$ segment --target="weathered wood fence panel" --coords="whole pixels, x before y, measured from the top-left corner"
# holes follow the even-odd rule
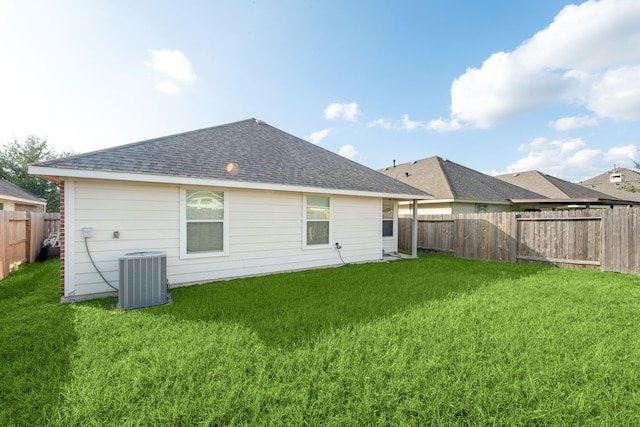
[[[605,232],[605,238],[603,241],[604,262],[602,270],[619,272],[640,274],[640,246],[637,241],[640,233],[640,208],[635,207],[631,208],[619,208],[607,213],[606,218],[610,220],[602,225]]]
[[[427,252],[438,252],[453,253],[452,244],[455,230],[454,229],[455,221],[448,216],[438,215],[420,217],[418,229],[418,249]],[[409,221],[409,227],[403,227],[404,236],[410,244],[411,234],[411,224]]]
[[[0,279],[4,278],[13,270],[24,263],[36,261],[44,240],[52,232],[59,232],[60,213],[42,213],[19,211],[0,211]]]
[[[550,216],[546,214],[540,217],[517,219],[516,240],[517,244],[516,259],[520,261],[529,261],[550,262],[563,267],[580,266],[587,268],[599,267],[602,263],[602,217],[596,216]]]
[[[445,253],[462,258],[511,262],[543,263],[568,268],[587,268],[624,273],[640,274],[640,245],[636,242],[640,229],[640,207],[516,213],[495,213],[418,216],[418,249],[423,251]],[[399,220],[399,249],[410,250],[411,218],[402,216]]]

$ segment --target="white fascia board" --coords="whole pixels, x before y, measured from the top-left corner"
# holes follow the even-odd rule
[[[337,189],[290,185],[229,180],[222,180],[186,177],[130,173],[54,168],[34,166],[29,166],[28,170],[30,174],[39,175],[75,178],[127,181],[171,184],[216,187],[251,189],[296,192],[305,192],[323,194],[389,198],[394,199],[425,199],[424,195],[390,193],[383,193],[354,190]]]
[[[419,198],[418,201],[418,205],[423,204],[430,204],[447,203],[454,202],[454,199],[437,199],[433,198],[431,199]],[[403,204],[408,203],[412,203],[410,202],[400,202]]]
[[[457,203],[480,204],[486,204],[505,205],[509,205],[513,203],[507,200],[502,202],[503,201],[490,201],[474,200],[452,199],[419,199],[417,204],[428,204],[451,203]]]
[[[479,204],[487,204],[504,205],[508,205],[512,204],[511,202],[507,200],[503,201],[492,201],[472,200],[455,200],[454,202],[460,203]]]
[[[0,199],[27,204],[36,205],[45,205],[48,203],[45,201],[35,201],[30,199],[26,199],[0,194]]]

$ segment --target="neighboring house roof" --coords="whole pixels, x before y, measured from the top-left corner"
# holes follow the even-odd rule
[[[46,205],[46,200],[45,200],[30,192],[12,183],[2,179],[0,179],[0,198],[8,200],[16,201],[22,203],[29,204]]]
[[[617,198],[555,177],[534,170],[523,172],[499,175],[495,176],[496,178],[535,192],[541,194],[552,201],[575,202],[600,202],[604,203],[613,202],[623,202],[623,200]]]
[[[624,189],[630,186],[634,187],[640,190],[640,173],[626,168],[616,168],[595,177],[577,183],[578,185],[626,200],[640,202],[640,191],[636,192],[632,192]]]
[[[304,191],[315,189],[329,189],[348,194],[372,193],[396,196],[400,198],[431,198],[428,194],[334,153],[275,128],[259,120],[251,119],[167,136],[59,159],[37,163],[30,166],[29,172],[38,175],[51,177],[79,177],[113,179],[126,179],[142,181],[189,183],[207,185],[223,185],[240,188],[290,189],[299,188]]]
[[[380,172],[432,194],[436,200],[447,200],[463,202],[486,202],[509,204],[512,198],[532,198],[536,199],[544,197],[537,193],[516,186],[442,158],[435,156],[415,161],[401,164],[381,169]]]

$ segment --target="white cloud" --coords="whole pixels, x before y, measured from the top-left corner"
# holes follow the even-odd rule
[[[403,130],[407,130],[410,131],[417,128],[425,126],[419,121],[411,121],[408,114],[403,114],[401,119],[399,123],[399,128]]]
[[[161,92],[168,94],[177,94],[182,92],[182,89],[174,84],[171,80],[166,80],[162,82],[155,85],[155,89]]]
[[[352,102],[350,103],[331,103],[325,108],[324,113],[325,118],[331,120],[341,118],[348,121],[357,121],[357,116],[361,114],[357,102]]]
[[[633,167],[633,162],[637,157],[637,151],[635,146],[629,145],[611,148],[605,151],[588,147],[585,141],[579,138],[574,138],[554,140],[549,140],[545,138],[536,138],[530,143],[519,146],[519,150],[528,154],[507,167],[505,173],[511,173],[535,170],[572,181],[583,180],[597,175],[607,170],[612,169],[614,164],[620,166]]]
[[[417,128],[423,128],[426,126],[420,121],[414,121],[410,119],[408,114],[403,114],[400,119],[393,123],[387,119],[384,118],[380,118],[368,123],[368,127],[380,127],[384,129],[391,130],[404,130],[409,131],[413,130]]]
[[[596,117],[586,115],[577,117],[576,116],[570,117],[564,117],[549,123],[549,126],[559,131],[564,131],[577,129],[587,127],[597,126],[601,121]]]
[[[459,130],[461,126],[458,120],[452,119],[454,120],[447,121],[441,118],[439,118],[430,121],[426,126],[427,129],[432,130],[439,132],[445,132]]]
[[[311,133],[312,134],[303,138],[310,142],[317,145],[318,144],[325,138],[329,135],[332,130],[333,129],[324,129],[319,131]]]
[[[380,118],[375,120],[368,123],[367,126],[370,127],[380,127],[384,129],[392,129],[393,127],[392,123],[388,120],[384,118]]]
[[[485,60],[480,68],[470,68],[453,82],[451,89],[451,119],[481,128],[488,128],[502,120],[555,103],[563,103],[577,107],[584,107],[598,117],[616,120],[640,120],[640,24],[640,2],[635,0],[589,0],[577,6],[573,5],[566,6],[548,27],[540,31],[513,51],[495,53]],[[434,128],[448,129],[445,120],[436,120],[429,123]],[[573,125],[568,122],[560,122],[559,126]]]
[[[338,154],[349,159],[353,159],[358,153],[357,149],[352,145],[345,145],[341,147],[340,148]]]
[[[184,54],[184,53],[179,50],[154,50],[150,50],[152,59],[145,64],[158,72],[167,75],[173,79],[186,82],[194,80],[196,77],[192,71],[192,67],[191,63]]]
[[[624,67],[607,71],[598,82],[595,83],[589,97],[586,107],[593,111],[600,116],[620,121],[640,120],[640,65],[632,67]]]

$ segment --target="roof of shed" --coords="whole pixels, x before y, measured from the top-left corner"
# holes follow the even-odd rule
[[[437,156],[427,158],[382,169],[380,172],[427,192],[433,195],[435,199],[505,203],[512,199],[522,199],[527,198],[538,199],[542,195],[508,183]]]
[[[379,193],[411,195],[417,198],[431,198],[426,193],[332,152],[287,133],[256,119],[250,119],[236,122],[143,141],[78,155],[34,164],[32,173],[42,174],[53,171],[60,176],[75,176],[71,171],[89,171],[191,178],[242,183],[255,183]]]
[[[4,196],[13,199],[18,199],[24,202],[32,202],[36,204],[44,204],[47,202],[45,200],[30,192],[6,180],[0,179],[0,199]]]

